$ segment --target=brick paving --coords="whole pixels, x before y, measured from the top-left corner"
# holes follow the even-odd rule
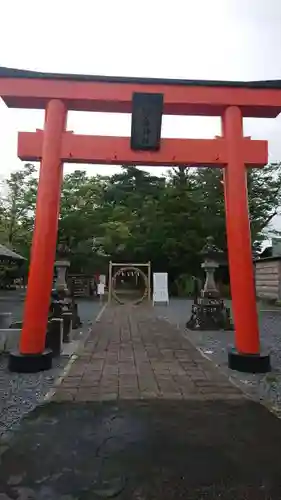
[[[246,373],[230,370],[227,363],[227,353],[230,345],[235,345],[235,332],[231,331],[220,332],[216,331],[197,331],[185,330],[186,337],[198,348],[205,352],[207,357],[217,366],[241,388],[243,392],[258,402],[262,402],[271,407],[281,416],[281,338],[280,334],[281,326],[281,309],[263,304],[258,304],[260,334],[261,350],[270,354],[272,369],[270,373],[260,374],[256,374]],[[176,299],[172,298],[167,307],[155,306],[156,311],[159,316],[169,321],[176,326],[184,329],[187,321],[191,314],[192,300]]]
[[[100,321],[95,324],[92,332],[83,348],[79,352],[69,371],[57,388],[53,397],[54,401],[73,401],[78,402],[132,399],[158,399],[208,400],[221,399],[226,400],[243,398],[242,392],[230,383],[226,376],[219,372],[211,362],[203,357],[200,353],[180,332],[177,328],[165,320],[158,317],[154,308],[147,306],[109,306],[105,311]]]

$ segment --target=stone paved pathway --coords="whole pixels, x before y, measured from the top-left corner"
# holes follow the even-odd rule
[[[281,473],[280,458],[281,422],[263,406],[244,397],[229,381],[184,338],[176,328],[163,319],[158,318],[156,309],[119,307],[107,309],[100,322],[95,324],[93,331],[55,394],[54,401],[39,406],[25,418],[9,442],[0,443],[1,460],[0,475],[0,500],[98,500],[104,498],[115,498],[119,500],[270,500],[281,500]]]
[[[58,401],[81,401],[158,398],[169,399],[238,399],[242,397],[241,392],[230,383],[227,378],[222,374],[191,345],[188,340],[184,338],[176,328],[163,319],[158,318],[154,310],[148,307],[118,306],[113,306],[106,309],[99,323],[95,324],[91,335],[67,374],[57,389],[54,399]]]

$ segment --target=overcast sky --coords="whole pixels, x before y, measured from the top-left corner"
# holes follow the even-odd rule
[[[78,0],[1,0],[0,65],[10,67],[45,71],[108,75],[233,80],[281,79],[281,0],[176,0],[164,2],[160,0]],[[21,165],[16,155],[17,131],[34,131],[43,126],[43,112],[39,111],[7,109],[0,101],[0,142],[1,176]],[[120,135],[130,135],[130,116],[124,115],[96,114],[69,112],[68,128],[78,133]],[[199,117],[164,117],[162,137],[212,137],[220,132],[220,119]],[[269,161],[281,161],[281,116],[274,120],[258,119],[244,119],[245,135],[269,140]],[[111,173],[116,171],[116,167],[88,166],[87,171]],[[68,172],[74,167],[67,167]]]

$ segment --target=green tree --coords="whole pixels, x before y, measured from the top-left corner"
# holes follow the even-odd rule
[[[101,212],[104,221],[101,228],[104,232],[104,236],[100,240],[101,245],[103,245],[106,253],[111,255],[113,259],[124,262],[149,260],[148,254],[152,255],[149,249],[149,237],[148,232],[152,225],[157,204],[164,191],[165,185],[165,178],[160,178],[156,176],[152,176],[146,172],[133,167],[123,167],[122,172],[110,178],[104,189],[104,203]]]
[[[173,168],[166,176],[157,177],[135,167],[124,167],[121,172],[111,177],[103,176],[89,176],[83,171],[76,171],[65,176],[62,190],[59,226],[59,240],[68,243],[72,250],[72,270],[76,272],[91,273],[98,269],[105,272],[110,258],[122,262],[136,262],[153,261],[153,270],[168,271],[172,282],[182,274],[196,274],[200,268],[201,258],[199,253],[203,246],[208,235],[213,234],[217,246],[227,250],[222,170],[211,168],[198,168],[187,165]],[[14,247],[16,251],[28,256],[34,223],[34,214],[37,185],[34,166],[29,164],[19,171],[12,173],[4,184],[0,206],[0,234],[1,242]],[[279,211],[280,203],[281,165],[267,165],[264,169],[248,170],[249,203],[253,246],[256,250],[267,236],[268,225]]]
[[[249,169],[247,173],[248,193],[248,197],[251,231],[253,250],[258,251],[263,241],[267,238],[269,226],[273,218],[279,213],[281,202],[281,164],[269,164],[262,169]],[[191,174],[195,180],[197,187],[198,200],[200,209],[200,216],[204,229],[204,233],[209,232],[214,236],[217,245],[225,250],[227,249],[224,198],[222,170],[213,168],[199,168],[194,170]],[[271,233],[274,232],[271,228]]]
[[[249,204],[252,238],[255,249],[260,249],[261,244],[268,236],[269,231],[273,235],[275,231],[271,228],[271,223],[274,217],[280,214],[281,200],[281,163],[274,163],[266,165],[263,169],[252,169],[248,171],[248,182]]]
[[[13,248],[27,256],[32,238],[37,189],[36,168],[33,164],[27,163],[19,170],[11,173],[9,177],[4,182],[2,186],[2,193],[0,207],[0,212],[1,242],[9,247]]]
[[[62,190],[58,240],[64,241],[70,246],[72,253],[71,263],[73,272],[78,272],[89,273],[94,271],[96,267],[103,267],[104,257],[95,252],[93,243],[95,238],[103,235],[102,225],[106,215],[104,212],[104,185],[109,182],[106,177],[96,176],[88,177],[85,172],[76,170],[72,173],[65,176]]]

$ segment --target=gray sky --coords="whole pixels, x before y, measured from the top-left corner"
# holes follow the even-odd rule
[[[0,34],[0,65],[11,67],[43,71],[132,76],[236,80],[281,79],[281,0],[173,0],[165,3],[161,0],[144,0],[136,2],[129,0],[72,0],[5,0],[1,6],[2,20]],[[32,131],[43,126],[43,111],[9,110],[0,101],[0,140],[1,176],[21,165],[16,155],[17,130]],[[117,135],[130,135],[130,117],[126,115],[95,114],[70,112],[68,122],[68,128],[78,133]],[[212,137],[220,132],[220,119],[199,117],[164,117],[162,137]],[[274,120],[260,119],[244,119],[245,135],[269,140],[269,161],[281,161],[281,116]],[[87,166],[87,171],[113,173],[117,167]],[[71,171],[73,166],[65,169]]]

